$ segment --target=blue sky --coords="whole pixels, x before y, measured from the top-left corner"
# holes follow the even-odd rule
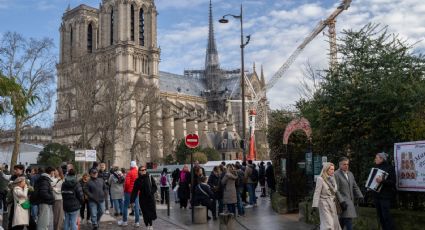
[[[223,15],[228,13],[239,14],[239,7],[242,2],[244,9],[244,18],[245,34],[252,34],[250,43],[246,48],[246,66],[251,69],[255,61],[258,70],[260,65],[264,65],[264,70],[267,78],[273,75],[297,46],[301,42],[320,20],[326,18],[335,8],[339,4],[338,0],[213,0],[214,25],[221,66],[225,68],[240,68],[239,31],[239,22],[234,20],[227,24],[220,24],[216,21]],[[158,19],[158,43],[162,48],[160,70],[182,74],[184,69],[202,69],[207,39],[208,13],[209,0],[155,0],[159,14]],[[337,19],[337,32],[350,28],[357,29],[369,22],[381,23],[389,26],[390,31],[399,34],[413,43],[418,42],[415,46],[415,50],[425,50],[425,0],[353,0],[351,7]],[[0,0],[0,35],[6,31],[16,31],[27,37],[50,37],[54,39],[58,48],[59,27],[63,13],[69,4],[73,8],[80,4],[86,4],[97,8],[101,0]],[[301,96],[299,88],[302,77],[302,71],[307,61],[317,69],[327,68],[327,37],[321,33],[305,50],[281,80],[268,93],[272,108],[286,107],[294,104]]]

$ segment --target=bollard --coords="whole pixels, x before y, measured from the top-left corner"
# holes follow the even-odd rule
[[[194,211],[194,217],[193,222],[196,224],[203,224],[207,223],[207,207],[205,206],[195,206],[193,207]]]
[[[219,230],[234,230],[235,228],[235,222],[234,215],[231,213],[220,213],[219,217],[220,221]]]

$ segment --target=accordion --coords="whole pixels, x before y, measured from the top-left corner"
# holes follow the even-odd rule
[[[376,178],[380,177],[384,180],[388,177],[388,173],[380,169],[376,168],[372,168],[366,182],[366,187],[368,190],[372,190],[377,192],[381,192],[380,191],[382,187],[382,183],[380,183],[376,182]]]

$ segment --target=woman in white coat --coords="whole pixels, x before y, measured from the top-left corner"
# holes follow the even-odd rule
[[[27,226],[29,225],[29,209],[25,209],[20,205],[23,203],[27,200],[28,200],[28,187],[26,184],[25,177],[19,177],[12,183],[14,184],[13,191],[13,196],[15,204],[14,207],[14,214],[12,222],[12,230],[22,230]]]
[[[320,220],[320,230],[342,230],[339,223],[338,216],[334,200],[337,189],[335,178],[333,177],[335,168],[333,163],[324,163],[321,173],[321,175],[317,178],[315,192],[314,192],[312,208],[318,208],[319,212]]]

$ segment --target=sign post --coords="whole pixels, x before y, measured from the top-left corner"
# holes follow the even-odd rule
[[[197,134],[187,134],[185,138],[185,143],[187,147],[193,149],[199,146],[199,138]],[[194,181],[193,162],[193,151],[191,151],[191,192],[192,196],[191,200],[191,204],[192,210],[191,208],[192,223],[194,223],[194,201],[193,197],[194,193],[194,187],[193,185]]]

